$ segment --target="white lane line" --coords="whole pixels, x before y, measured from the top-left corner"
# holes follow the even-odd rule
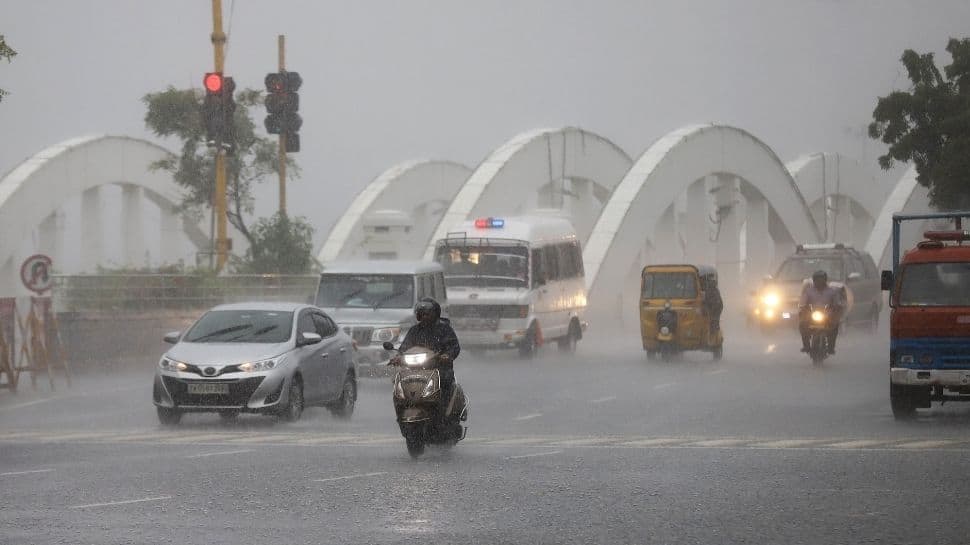
[[[658,384],[653,387],[654,390],[658,390],[668,388],[677,384],[672,382],[670,383],[664,383]]]
[[[715,375],[727,372],[729,370],[725,368],[721,368],[719,369],[713,370],[706,373],[708,375]]]
[[[604,438],[586,437],[588,438],[571,439],[556,441],[550,443],[551,446],[593,446],[616,442],[614,438]]]
[[[774,449],[792,449],[804,447],[825,442],[827,440],[821,439],[793,439],[789,440],[782,440],[759,442],[748,445],[753,448]]]
[[[644,439],[620,443],[620,446],[643,447],[659,446],[687,442],[689,440],[685,438],[651,438],[649,439]]]
[[[610,396],[601,398],[598,399],[592,400],[588,403],[593,404],[597,404],[604,403],[610,401],[616,400],[618,398],[615,396]]]
[[[924,441],[917,441],[898,444],[896,446],[897,448],[910,449],[934,449],[949,446],[957,443],[957,441],[947,440],[926,440]]]
[[[735,446],[750,442],[748,440],[738,439],[713,439],[711,440],[705,440],[689,443],[684,446],[697,447],[706,447],[710,448]]]
[[[505,446],[522,445],[544,443],[549,439],[545,438],[528,437],[524,438],[499,439],[485,440],[485,444],[492,445],[501,445]]]
[[[554,451],[524,455],[512,456],[506,457],[506,460],[520,459],[537,457],[544,456],[559,454],[563,452],[562,450],[556,450]]]
[[[247,449],[243,450],[225,451],[219,452],[215,452],[193,455],[187,456],[184,458],[189,459],[202,458],[207,457],[224,455],[239,454],[253,452],[253,449]]]
[[[12,405],[0,406],[0,410],[11,410],[23,408],[28,407],[42,403],[48,402],[59,398],[52,397],[48,398],[44,398],[22,403]]]
[[[534,414],[530,414],[513,418],[514,421],[523,421],[538,418],[542,416],[542,413],[532,413]]]
[[[856,440],[852,441],[847,441],[831,443],[822,446],[822,448],[831,449],[852,449],[872,447],[879,445],[884,445],[893,442],[890,440]]]
[[[44,473],[56,471],[53,469],[40,469],[38,470],[31,470],[14,472],[10,472],[0,473],[0,477],[7,476],[12,476],[29,474]]]
[[[362,478],[379,476],[388,474],[385,472],[372,472],[374,473],[358,474],[331,478],[319,479],[315,479],[314,482],[330,482]]]
[[[769,344],[764,351],[764,354],[770,354],[774,352],[776,348],[776,344]]]
[[[165,500],[172,499],[172,496],[161,496],[157,497],[152,497],[133,500],[100,503],[71,506],[70,509],[83,509],[88,508],[121,505]]]

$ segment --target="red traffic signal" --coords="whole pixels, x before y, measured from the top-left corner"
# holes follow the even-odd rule
[[[216,94],[220,93],[223,87],[223,77],[221,73],[206,73],[203,80],[204,86],[207,92],[212,94]]]

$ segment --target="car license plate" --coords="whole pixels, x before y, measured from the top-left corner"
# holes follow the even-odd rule
[[[229,395],[229,385],[224,383],[215,383],[213,384],[188,384],[188,394],[205,395]]]

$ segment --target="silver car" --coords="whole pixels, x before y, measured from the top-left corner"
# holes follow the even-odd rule
[[[357,374],[354,362],[352,341],[322,309],[304,304],[280,303],[242,303],[218,306],[207,312],[184,333],[174,332],[165,336],[165,341],[175,345],[159,360],[154,381],[153,398],[162,425],[176,425],[184,412],[218,412],[223,418],[230,419],[242,412],[278,415],[290,421],[299,419],[305,406],[326,406],[336,416],[351,417],[357,397]]]

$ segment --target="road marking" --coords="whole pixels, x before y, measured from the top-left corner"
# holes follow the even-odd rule
[[[375,473],[357,474],[331,478],[319,479],[315,479],[314,482],[331,482],[361,478],[373,477],[387,474],[387,472],[373,472]]]
[[[603,403],[617,399],[617,397],[615,396],[609,396],[607,397],[600,398],[598,399],[592,400],[588,403],[594,404],[598,404]]]
[[[762,442],[749,445],[753,448],[778,449],[790,449],[804,447],[822,442],[825,440],[813,439],[794,439],[792,440],[783,440]]]
[[[44,473],[56,471],[53,469],[40,469],[38,470],[28,470],[24,471],[12,472],[0,473],[0,477],[7,476],[11,476],[31,474]]]
[[[367,438],[362,438],[350,441],[349,444],[354,445],[377,445],[395,443],[401,440],[401,436],[381,436],[383,437]]]
[[[927,440],[925,441],[920,441],[908,442],[895,445],[897,448],[912,449],[933,449],[940,448],[958,443],[957,441],[943,440]]]
[[[573,439],[558,441],[554,441],[548,444],[558,446],[589,446],[606,444],[615,442],[614,438],[602,438],[588,437],[590,438]]]
[[[719,369],[713,370],[706,373],[708,375],[715,375],[727,372],[729,370],[725,368],[721,368]]]
[[[827,444],[823,447],[830,449],[851,449],[872,447],[878,445],[883,445],[891,441],[881,440],[855,440],[853,441],[847,441]]]
[[[764,354],[770,354],[774,352],[776,348],[776,344],[769,344],[764,351]]]
[[[189,459],[202,458],[206,457],[224,455],[239,454],[253,452],[253,449],[247,449],[243,450],[228,451],[207,453],[187,456],[184,458]]]
[[[673,386],[674,386],[678,383],[670,382],[672,383],[664,383],[658,384],[653,387],[654,390],[658,390],[667,388]]]
[[[297,444],[312,445],[334,443],[345,443],[364,438],[366,436],[356,435],[325,435],[314,437],[312,436],[306,439],[298,440],[296,442]]]
[[[44,398],[22,403],[12,405],[0,406],[0,410],[11,410],[23,408],[28,407],[42,403],[48,402],[59,398],[53,397],[48,398]]]
[[[686,442],[687,438],[653,438],[651,439],[644,439],[620,443],[619,446],[640,447],[646,447],[659,446]]]
[[[519,438],[507,439],[489,440],[485,441],[485,444],[494,446],[499,445],[503,446],[518,445],[522,445],[542,443],[547,442],[546,438],[529,437],[531,438]]]
[[[534,414],[530,414],[513,418],[514,421],[523,421],[538,418],[542,416],[542,413],[532,413]]]
[[[89,504],[68,507],[71,509],[81,509],[99,507],[121,505],[165,500],[172,499],[172,496],[161,496],[157,497],[152,497],[140,499],[112,502]]]
[[[224,441],[233,437],[232,435],[225,433],[214,433],[212,434],[196,434],[184,435],[163,439],[162,441],[166,443],[175,444],[194,442],[211,442],[214,440],[220,440]]]
[[[265,443],[285,441],[294,439],[305,436],[302,434],[296,434],[288,433],[284,434],[278,433],[270,433],[268,434],[254,435],[228,439],[227,443],[242,443],[246,444]]]
[[[518,459],[530,458],[537,457],[559,454],[563,452],[562,450],[552,451],[548,452],[531,454],[505,457],[507,460]]]
[[[747,440],[739,439],[716,439],[712,440],[706,440],[689,443],[684,446],[709,447],[718,447],[735,446],[749,442]]]

